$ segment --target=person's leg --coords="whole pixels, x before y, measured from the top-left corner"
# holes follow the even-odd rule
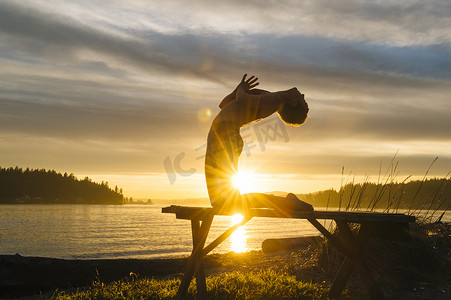
[[[246,209],[245,204],[244,204],[240,195],[239,189],[235,188],[229,184],[223,183],[224,184],[219,184],[213,188],[209,189],[210,202],[213,208],[217,209],[217,213],[223,213],[230,214],[244,212]]]
[[[290,210],[305,211],[313,211],[313,206],[305,202],[298,199],[294,194],[290,193],[285,197],[280,197],[278,196],[259,193],[250,193],[241,195],[241,200],[247,208],[271,208],[281,210],[285,210],[292,211]]]

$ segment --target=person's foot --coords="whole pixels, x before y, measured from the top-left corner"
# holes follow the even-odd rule
[[[300,200],[296,195],[292,193],[288,193],[286,197],[286,199],[290,200],[292,202],[294,211],[307,211],[309,212],[314,210],[312,205]]]

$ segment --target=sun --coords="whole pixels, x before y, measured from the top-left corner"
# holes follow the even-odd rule
[[[232,179],[233,186],[239,189],[241,194],[242,193],[246,193],[251,192],[254,187],[253,177],[254,177],[252,172],[246,171],[238,171],[238,173],[233,176]]]

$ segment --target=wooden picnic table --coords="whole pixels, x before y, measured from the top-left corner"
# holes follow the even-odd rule
[[[207,207],[177,206],[173,205],[169,207],[162,208],[162,213],[174,213],[177,219],[185,219],[191,221],[193,243],[192,253],[187,263],[177,296],[180,300],[185,298],[191,280],[195,275],[197,284],[197,291],[199,299],[206,299],[207,295],[205,275],[202,259],[225,240],[236,230],[254,217],[290,218],[301,219],[307,219],[345,258],[329,293],[330,298],[336,298],[340,296],[355,268],[357,269],[361,279],[372,299],[383,299],[383,295],[377,286],[368,266],[363,257],[363,252],[369,238],[375,237],[389,240],[397,231],[408,235],[409,222],[415,222],[415,217],[403,214],[345,211],[329,211],[295,212],[289,213],[272,209],[257,208],[248,210],[240,222],[230,227],[207,246],[205,244],[213,219],[215,215],[232,215]],[[321,219],[334,220],[343,238],[338,238],[317,221]],[[358,231],[355,235],[350,227],[351,223],[360,225]]]

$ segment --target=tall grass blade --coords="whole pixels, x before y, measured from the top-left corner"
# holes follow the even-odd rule
[[[427,176],[427,175],[435,162],[439,159],[438,158],[437,156],[430,165],[427,170],[413,198],[410,205],[408,213],[410,213],[411,209],[413,208],[413,204],[420,191]],[[413,214],[415,212],[414,210]]]

